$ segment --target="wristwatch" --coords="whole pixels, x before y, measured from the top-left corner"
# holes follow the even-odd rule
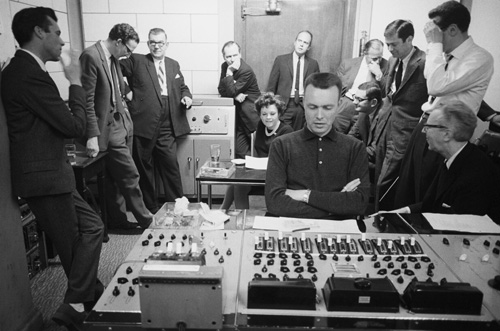
[[[308,203],[309,199],[309,194],[310,196],[311,190],[309,189],[307,189],[303,196],[302,200],[304,203]]]

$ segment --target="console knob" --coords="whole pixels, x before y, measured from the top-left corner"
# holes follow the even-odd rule
[[[494,279],[488,280],[488,285],[497,290],[500,290],[500,275],[498,275],[493,278]]]
[[[133,286],[130,286],[128,292],[127,291],[128,296],[134,296],[135,294],[135,290],[131,287]]]
[[[120,293],[120,289],[119,291],[118,286],[115,286],[115,287],[112,292],[113,296],[115,296],[115,297],[119,295]]]

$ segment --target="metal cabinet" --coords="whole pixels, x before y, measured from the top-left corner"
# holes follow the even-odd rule
[[[182,179],[184,195],[188,197],[195,197],[197,194],[196,176],[203,165],[210,157],[210,144],[221,144],[221,160],[234,158],[235,108],[233,104],[233,99],[227,98],[197,99],[193,99],[193,107],[186,112],[187,117],[191,127],[191,133],[177,139],[177,152],[179,165]],[[225,186],[220,186],[213,190],[212,194],[216,195],[223,196],[225,192]],[[202,194],[207,194],[206,186]]]

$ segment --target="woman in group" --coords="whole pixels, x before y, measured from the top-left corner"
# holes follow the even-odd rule
[[[261,120],[258,124],[255,135],[254,146],[254,156],[259,157],[268,157],[270,146],[273,140],[278,136],[289,133],[293,131],[292,127],[280,121],[279,119],[285,111],[285,104],[279,95],[275,95],[271,92],[265,92],[255,101],[255,107]],[[229,209],[234,200],[236,209],[248,209],[249,205],[248,194],[253,187],[249,186],[231,185],[227,189],[221,209]],[[262,187],[256,187],[253,189],[262,189]]]

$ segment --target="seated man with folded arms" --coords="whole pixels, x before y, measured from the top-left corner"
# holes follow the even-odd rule
[[[445,158],[424,197],[422,202],[390,211],[390,213],[415,213],[428,212],[448,214],[462,214],[489,215],[495,222],[500,223],[500,171],[483,151],[469,142],[474,132],[477,122],[477,117],[470,108],[460,101],[454,101],[446,105],[441,105],[432,112],[423,128],[430,150],[434,150]]]
[[[331,73],[316,73],[309,76],[304,83],[304,103],[306,126],[302,129],[276,138],[271,145],[267,171],[265,192],[267,209],[270,214],[289,217],[341,219],[353,218],[364,213],[367,206],[369,185],[367,153],[363,142],[337,132],[333,127],[333,122],[337,113],[342,84],[339,78]]]

